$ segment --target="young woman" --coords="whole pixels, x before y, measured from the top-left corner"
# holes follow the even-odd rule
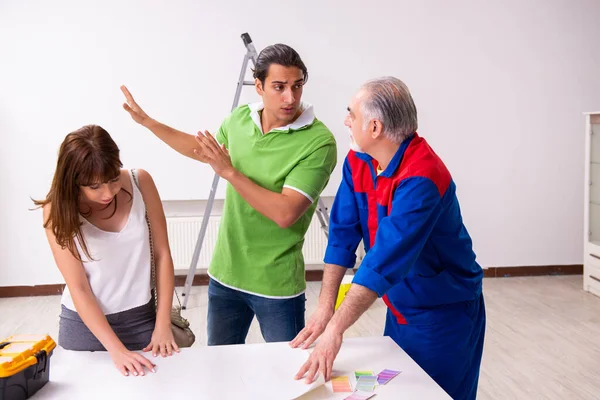
[[[60,147],[56,169],[50,190],[45,200],[34,202],[43,208],[44,227],[56,263],[66,282],[66,287],[62,297],[58,344],[67,350],[94,351],[108,351],[118,369],[125,375],[144,375],[144,367],[154,373],[154,364],[135,350],[141,350],[165,357],[179,351],[172,333],[170,316],[174,283],[174,270],[167,237],[166,222],[160,198],[151,176],[144,170],[129,171],[122,169],[118,147],[107,132],[99,126],[89,125],[68,134]],[[156,268],[156,280],[159,302],[156,313],[151,292],[151,254],[146,209],[150,224]]]

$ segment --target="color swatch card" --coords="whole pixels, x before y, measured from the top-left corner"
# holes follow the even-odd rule
[[[378,377],[370,375],[372,376],[362,375],[364,376],[359,376],[356,386],[356,390],[359,391],[370,392],[374,391],[375,387],[377,383],[377,378]]]
[[[345,398],[344,400],[366,400],[374,396],[376,394],[372,392],[371,393],[363,392],[357,392],[359,391],[355,392],[350,396]]]
[[[401,371],[392,370],[386,369],[382,370],[377,376],[377,381],[380,385],[384,385],[400,373]]]
[[[352,392],[352,388],[348,377],[346,376],[339,376],[337,377],[333,377],[331,380],[332,384],[333,392]]]
[[[360,376],[371,376],[373,375],[373,371],[368,370],[365,370],[361,371],[355,371],[355,376],[357,380],[358,380]]]

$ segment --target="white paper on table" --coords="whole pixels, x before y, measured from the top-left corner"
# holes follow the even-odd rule
[[[308,350],[294,349],[286,345],[285,347],[279,347],[272,349],[278,352],[276,359],[286,361],[274,364],[269,362],[263,363],[264,367],[260,369],[259,365],[254,369],[245,371],[240,375],[248,392],[248,398],[258,398],[268,400],[272,399],[280,400],[295,399],[311,391],[325,383],[324,378],[319,375],[317,379],[310,384],[305,383],[305,379],[294,380],[294,377],[308,358],[309,354]],[[256,350],[256,357],[269,357],[269,354],[265,352],[265,347],[257,347],[251,350]]]
[[[212,399],[270,399],[277,400],[294,399],[324,384],[324,379],[320,378],[311,384],[305,384],[303,380],[295,380],[294,376],[310,356],[308,350],[292,349],[287,343],[274,345],[257,344],[253,345],[225,346],[206,347],[199,349],[182,349],[182,353],[166,358],[155,358],[146,353],[142,353],[158,365],[156,374],[148,373],[143,377],[123,377],[113,364],[109,354],[105,352],[94,353],[67,351],[57,348],[55,356],[51,361],[50,374],[50,382],[35,395],[33,400],[57,399],[85,399],[136,398],[155,399],[188,394],[193,391],[195,400]]]

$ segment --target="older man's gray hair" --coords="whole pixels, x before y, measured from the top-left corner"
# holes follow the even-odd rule
[[[367,129],[369,122],[374,119],[381,121],[383,128],[383,133],[386,137],[394,142],[399,143],[416,131],[418,127],[417,110],[409,90],[407,86],[400,80],[394,77],[382,77],[368,81],[360,87],[366,96],[362,99],[361,107],[364,123],[363,129]]]

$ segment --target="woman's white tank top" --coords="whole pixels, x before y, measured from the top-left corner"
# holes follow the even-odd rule
[[[132,182],[132,207],[126,224],[120,232],[108,232],[98,228],[80,216],[82,234],[93,261],[89,260],[82,249],[80,242],[75,237],[75,243],[79,253],[92,290],[105,315],[128,310],[148,303],[151,298],[151,262],[148,227],[145,217],[145,206],[142,196],[129,170],[129,175]],[[61,301],[68,309],[76,311],[71,295],[66,286]]]

